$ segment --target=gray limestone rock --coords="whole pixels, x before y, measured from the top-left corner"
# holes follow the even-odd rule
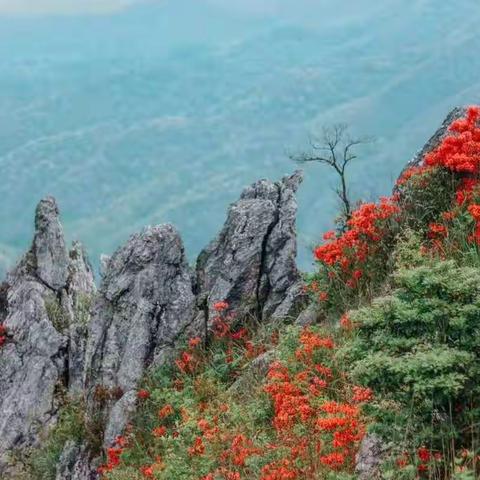
[[[133,235],[125,245],[116,251],[109,261],[107,269],[104,273],[90,326],[86,358],[86,381],[89,412],[100,412],[105,426],[104,443],[107,447],[122,431],[135,404],[137,387],[147,367],[153,363],[158,364],[166,360],[178,339],[190,325],[194,316],[195,302],[191,273],[186,261],[183,244],[177,231],[170,224],[147,228],[139,234]],[[98,405],[98,389],[111,398],[105,405]]]
[[[32,248],[32,253],[36,263],[36,273],[39,279],[45,283],[50,288],[57,291],[65,287],[68,273],[68,256],[64,241],[63,229],[59,217],[59,212],[57,204],[53,197],[46,197],[40,201],[37,207],[35,217],[35,235]]]
[[[56,475],[55,480],[97,480],[99,476],[97,473],[98,464],[92,464],[86,447],[78,444],[71,440],[66,443],[59,460],[56,470]]]
[[[381,475],[380,468],[388,449],[383,440],[375,434],[367,434],[362,441],[356,457],[356,465],[355,472],[358,477],[358,480],[378,480],[382,478]]]
[[[170,361],[183,335],[206,334],[213,303],[224,299],[236,310],[244,306],[261,319],[293,317],[303,300],[300,275],[296,267],[296,191],[302,179],[301,172],[296,173],[278,182],[262,180],[245,189],[238,201],[231,206],[225,225],[219,235],[200,255],[195,276],[188,266],[180,236],[171,225],[150,227],[132,237],[110,257],[102,259],[102,280],[100,290],[96,292],[92,270],[80,244],[74,244],[71,251],[67,252],[55,200],[49,196],[38,204],[35,220],[36,231],[32,247],[0,288],[0,321],[4,320],[9,338],[0,352],[0,475],[8,472],[8,455],[12,450],[35,446],[41,433],[55,423],[64,394],[84,396],[87,406],[86,420],[101,424],[103,446],[108,447],[123,430],[136,405],[139,384],[148,367]],[[87,447],[69,442],[65,446],[57,470],[57,480],[88,480],[96,478],[94,452],[88,452]],[[262,375],[271,358],[269,352],[252,363],[252,371]]]
[[[90,322],[91,310],[96,291],[96,287],[92,268],[81,244],[75,241],[69,253],[67,288],[62,291],[61,303],[63,308],[69,315],[68,348],[69,388],[70,394],[82,395],[84,382],[84,364],[89,322]]]
[[[69,276],[69,272],[73,267],[66,250],[58,209],[54,198],[48,197],[40,202],[36,210],[35,221],[36,229],[32,247],[9,275],[2,289],[2,318],[8,333],[8,339],[0,351],[0,476],[8,474],[11,450],[35,446],[41,433],[56,422],[61,396],[57,394],[70,388],[69,353],[70,340],[69,332],[76,320],[75,315],[70,313],[68,308],[83,291],[85,284],[79,284],[79,274]],[[85,269],[80,265],[83,259],[76,264],[76,269]]]
[[[215,240],[201,252],[197,262],[197,277],[199,301],[203,305],[206,318],[211,318],[213,303],[225,300],[236,311],[246,306],[261,319],[290,315],[296,307],[298,295],[292,294],[300,279],[296,264],[296,220],[297,204],[295,194],[302,179],[302,173],[298,171],[278,182],[260,180],[244,190],[239,200],[230,207],[224,227]]]
[[[316,324],[319,319],[319,311],[318,307],[315,303],[311,303],[307,308],[302,311],[295,321],[295,324],[304,327]]]

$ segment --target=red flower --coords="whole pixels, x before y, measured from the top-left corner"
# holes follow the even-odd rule
[[[229,304],[227,302],[221,301],[220,302],[216,302],[213,306],[214,310],[215,310],[218,312],[224,311],[225,310],[229,308]]]
[[[451,221],[457,216],[456,212],[452,211],[447,211],[449,212],[443,212],[442,215],[443,220],[447,221]]]
[[[480,222],[480,205],[474,204],[472,204],[468,207],[468,211],[475,221]]]
[[[200,337],[194,337],[189,340],[189,347],[193,349],[201,343],[201,341]]]
[[[114,443],[115,443],[116,446],[121,447],[125,447],[127,444],[128,443],[125,437],[123,436],[117,436]]]
[[[410,463],[409,458],[407,453],[404,453],[404,454],[396,459],[396,462],[395,462],[398,467],[403,468],[409,464]]]
[[[248,331],[246,328],[242,328],[237,331],[238,332],[232,333],[230,334],[230,338],[234,340],[239,340],[247,336],[248,336]]]
[[[328,300],[328,293],[326,292],[320,292],[319,295],[319,300],[323,302]]]
[[[195,441],[193,445],[193,446],[188,449],[190,456],[198,456],[203,455],[205,451],[205,447],[203,443],[203,441],[201,437],[196,437]]]
[[[149,478],[154,478],[154,474],[153,467],[151,466],[145,466],[140,468],[140,472],[142,473],[144,477]]]
[[[444,225],[435,223],[431,223],[429,226],[429,230],[428,237],[432,239],[433,239],[439,236],[441,237],[443,236],[447,236],[448,232],[447,228]]]
[[[340,319],[340,325],[343,329],[347,330],[351,330],[353,327],[353,325],[351,320],[348,314],[344,314]]]
[[[262,475],[260,480],[295,480],[300,478],[298,474],[297,470],[291,461],[287,459],[284,459],[278,462],[274,462],[267,465],[262,468]]]
[[[397,186],[402,186],[408,182],[412,177],[417,177],[422,175],[432,170],[432,168],[427,166],[413,166],[404,171],[400,177],[396,182]]]
[[[353,277],[355,280],[359,280],[363,275],[363,274],[362,270],[355,270],[353,273]]]
[[[369,388],[365,388],[358,386],[354,386],[353,389],[353,401],[357,403],[360,403],[367,402],[373,399],[373,391]]]
[[[321,463],[333,469],[338,469],[344,465],[345,459],[344,455],[341,453],[337,453],[335,452],[330,454],[322,456],[319,459]]]
[[[420,447],[417,452],[418,458],[424,463],[425,463],[429,462],[431,458],[431,454],[429,450],[428,449],[424,447]]]
[[[470,202],[473,196],[473,192],[478,185],[478,180],[473,178],[466,178],[462,180],[462,181],[456,193],[456,202],[458,205],[462,205],[466,202]]]
[[[174,412],[174,411],[173,407],[169,404],[167,404],[159,410],[158,415],[161,419],[165,418],[173,414]]]
[[[159,438],[165,436],[165,435],[167,432],[167,428],[164,426],[161,426],[154,428],[152,432],[155,437]]]
[[[142,389],[138,391],[137,396],[140,400],[145,400],[149,398],[150,396],[150,392],[144,389]]]
[[[338,237],[328,232],[325,237],[327,242],[314,250],[315,259],[330,268],[328,277],[332,279],[344,273],[348,274],[347,284],[352,288],[357,288],[359,279],[363,276],[363,269],[357,267],[363,263],[381,247],[381,241],[389,230],[389,221],[397,218],[400,210],[393,198],[382,198],[379,203],[365,203],[352,213],[351,217],[347,224],[348,230]],[[332,266],[338,268],[337,272],[331,270]]]
[[[449,128],[451,134],[445,138],[437,148],[425,156],[424,163],[428,166],[439,166],[444,167],[454,172],[479,173],[480,165],[480,129],[478,125],[478,121],[480,117],[480,107],[470,107],[467,112],[467,117],[464,119],[460,119],[452,123]]]
[[[336,234],[335,231],[331,230],[332,231],[326,231],[328,232],[324,233],[323,238],[325,241],[330,240],[334,240],[336,238]]]

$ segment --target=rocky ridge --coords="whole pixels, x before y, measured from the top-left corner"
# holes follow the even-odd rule
[[[103,448],[108,448],[124,428],[135,405],[138,385],[147,369],[171,359],[181,338],[185,335],[207,336],[214,302],[226,300],[240,315],[254,315],[261,321],[288,317],[305,326],[316,320],[315,309],[304,308],[305,301],[296,264],[296,191],[302,179],[301,173],[297,172],[277,182],[261,180],[246,188],[238,200],[230,207],[225,224],[219,234],[199,255],[195,269],[189,268],[180,236],[172,225],[149,227],[134,235],[110,257],[102,257],[102,279],[97,293],[91,269],[81,246],[76,243],[69,253],[66,248],[57,205],[52,197],[39,202],[35,218],[36,230],[32,246],[0,287],[0,322],[6,327],[7,340],[0,351],[0,478],[12,478],[18,466],[17,452],[38,445],[42,436],[58,419],[58,413],[66,394],[81,398],[86,406],[86,420],[94,421],[99,428]],[[57,470],[57,480],[93,480],[97,478],[98,452],[92,452],[89,445],[70,442],[65,445]],[[360,478],[375,478],[385,446],[374,437],[366,435],[359,452],[356,469]],[[465,109],[457,108],[450,113],[442,126],[407,166],[420,165],[426,153],[433,149],[444,136],[451,121],[463,115]]]
[[[300,310],[304,300],[300,285],[300,275],[296,267],[296,192],[303,174],[296,172],[278,182],[262,180],[245,189],[239,200],[230,207],[224,227],[216,238],[199,256],[195,271],[189,267],[180,235],[171,224],[148,227],[133,236],[110,257],[102,257],[102,279],[97,292],[92,271],[81,244],[76,243],[67,251],[57,204],[53,198],[47,197],[40,202],[35,213],[35,233],[32,246],[0,287],[0,319],[9,335],[0,352],[0,477],[14,478],[20,464],[18,452],[26,452],[40,443],[43,436],[58,420],[59,411],[66,398],[79,398],[86,404],[86,421],[94,422],[102,437],[103,448],[108,448],[123,430],[135,406],[138,385],[148,368],[171,360],[180,339],[187,334],[206,336],[210,327],[211,311],[215,302],[225,300],[244,314],[254,314],[261,320],[292,316]],[[88,445],[69,442],[65,446],[57,470],[57,480],[80,480],[95,479],[99,452],[91,452]]]

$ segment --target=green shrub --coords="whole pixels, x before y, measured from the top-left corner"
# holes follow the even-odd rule
[[[57,425],[46,436],[43,440],[39,448],[32,451],[26,460],[27,468],[29,472],[29,479],[55,480],[57,465],[64,447],[67,442],[72,440],[80,444],[84,438],[84,410],[82,402],[72,402],[64,406],[62,410]]]
[[[45,299],[45,308],[49,319],[52,324],[56,330],[60,333],[64,333],[68,329],[69,323],[68,315],[62,306],[57,298],[53,294]]]
[[[409,270],[403,269],[395,276],[396,290],[389,296],[375,300],[373,304],[350,314],[350,319],[356,327],[353,339],[343,350],[344,360],[352,363],[351,375],[356,381],[373,389],[377,399],[370,407],[370,413],[376,421],[373,430],[383,435],[398,452],[426,445],[430,451],[441,452],[442,458],[453,459],[462,448],[473,449],[480,439],[480,387],[478,381],[480,370],[480,270],[469,267],[460,267],[452,261],[437,261],[425,259],[423,265]]]

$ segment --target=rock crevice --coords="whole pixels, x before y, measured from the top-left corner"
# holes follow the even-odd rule
[[[299,282],[300,276],[296,266],[296,230],[295,225],[297,206],[295,194],[302,180],[302,172],[296,172],[278,182],[261,180],[246,188],[238,201],[230,207],[224,227],[217,237],[200,254],[197,263],[197,283],[199,295],[207,304],[210,318],[214,303],[225,300],[235,310],[248,310],[260,319],[266,319],[276,315],[288,316],[296,306],[294,301],[280,308],[287,297],[289,289]]]

